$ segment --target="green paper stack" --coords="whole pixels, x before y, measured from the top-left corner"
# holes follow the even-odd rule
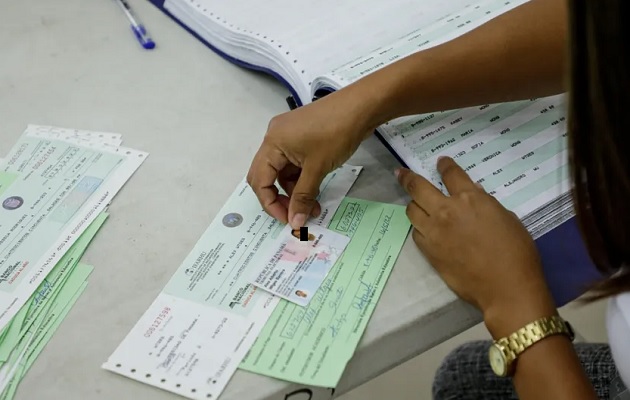
[[[101,213],[60,260],[24,306],[0,334],[0,400],[8,400],[14,397],[20,382],[59,326],[87,285],[87,279],[94,268],[79,261],[90,243],[107,218],[107,213]]]

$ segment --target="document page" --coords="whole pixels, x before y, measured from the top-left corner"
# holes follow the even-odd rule
[[[335,83],[335,88],[341,88],[357,80],[398,60],[423,50],[445,43],[478,27],[504,13],[527,2],[529,0],[483,0],[474,2],[461,3],[455,8],[441,8],[444,12],[437,18],[419,23],[396,38],[381,45],[375,45],[372,49],[341,65],[335,66],[322,78],[331,83]],[[323,85],[317,82],[315,87]]]
[[[237,188],[157,298],[106,362],[103,368],[139,381],[194,399],[218,398],[278,303],[278,298],[250,284],[253,273],[265,263],[262,256],[275,246],[284,227],[264,212],[252,189],[243,181]],[[345,165],[327,176],[320,189],[321,217],[316,221],[323,226],[328,225],[342,200],[356,179],[361,168]]]
[[[461,9],[475,0],[451,0],[447,2],[436,0],[390,0],[386,1],[364,0],[348,0],[340,2],[333,0],[304,1],[270,0],[263,2],[252,0],[244,0],[236,2],[212,0],[165,0],[164,8],[191,27],[214,46],[231,56],[257,66],[268,67],[292,84],[305,104],[312,100],[311,83],[319,76],[378,47],[389,44],[402,36],[447,14]]]
[[[380,127],[379,131],[383,138],[409,167],[431,179],[435,185],[444,189],[436,169],[437,157],[452,156],[465,170],[491,194],[525,221],[530,232],[537,237],[571,217],[570,202],[565,201],[570,191],[567,156],[565,98],[561,95],[546,98],[500,104],[491,104],[457,110],[450,110],[396,119]],[[335,84],[342,87],[405,56],[450,40],[527,1],[525,0],[500,1],[496,0],[485,0],[411,33],[389,46],[382,47],[365,56],[334,70],[320,85]],[[551,219],[534,218],[531,214],[555,202],[562,203],[553,210]]]
[[[0,165],[0,329],[4,328],[37,288],[50,271],[88,226],[106,207],[114,196],[146,158],[146,153],[120,147],[108,146],[107,140],[81,145],[72,140],[58,140],[62,132],[52,133],[49,137],[45,128],[39,130],[30,126],[18,141]]]
[[[428,115],[421,118],[391,124],[383,129],[384,134],[396,144],[402,158],[410,161],[410,166],[430,178],[438,187],[443,187],[436,169],[438,156],[451,156],[476,181],[504,205],[522,218],[569,191],[565,108],[563,95],[538,100],[483,106],[476,108]]]
[[[90,225],[68,251],[64,255],[43,281],[38,288],[6,327],[0,345],[0,365],[6,362],[18,343],[25,337],[27,331],[42,312],[51,299],[54,298],[63,285],[68,276],[73,270],[79,262],[86,249],[105,221],[107,217],[107,213],[101,213]],[[0,376],[2,376],[4,367],[0,368]]]
[[[351,240],[344,253],[328,275],[308,306],[304,308],[283,299],[271,316],[254,345],[240,365],[242,369],[288,381],[317,386],[332,388],[336,386],[347,364],[356,349],[409,231],[410,225],[404,206],[393,205],[350,198],[345,198],[328,227],[332,231],[348,236]]]

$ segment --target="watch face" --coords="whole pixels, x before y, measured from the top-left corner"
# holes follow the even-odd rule
[[[500,349],[494,344],[489,348],[489,360],[492,370],[493,368],[494,373],[500,376],[505,376],[506,372],[506,361],[504,356]]]

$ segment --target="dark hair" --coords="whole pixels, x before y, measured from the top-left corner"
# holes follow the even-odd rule
[[[595,286],[591,300],[610,296],[630,290],[630,271],[621,269],[622,265],[630,268],[630,108],[630,46],[625,38],[630,31],[629,15],[630,4],[629,0],[570,0],[569,4],[570,20],[570,88],[568,133],[576,212],[589,253],[597,266],[608,277]]]

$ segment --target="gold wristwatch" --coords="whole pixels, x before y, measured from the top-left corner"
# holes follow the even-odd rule
[[[493,343],[489,350],[489,362],[495,374],[502,377],[511,376],[514,372],[516,360],[521,353],[534,344],[547,337],[558,334],[563,334],[568,336],[572,342],[575,336],[573,329],[569,323],[558,316],[544,317],[529,324],[508,336],[497,340]]]

